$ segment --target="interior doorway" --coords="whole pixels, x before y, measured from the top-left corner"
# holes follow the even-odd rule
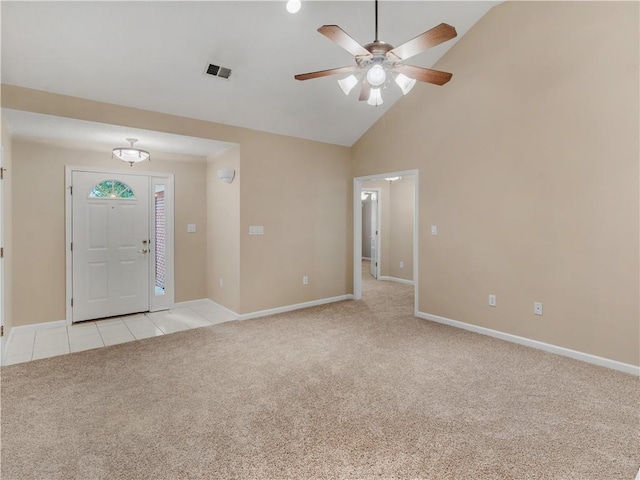
[[[3,249],[0,253],[0,360],[4,360],[4,355],[6,340],[4,333],[5,303],[4,284],[4,221],[5,217],[4,210],[5,206],[4,199],[4,193],[3,182],[0,180],[0,211],[1,215],[0,220],[0,249]],[[0,144],[0,177],[4,177],[4,146]]]
[[[379,276],[379,271],[380,237],[379,233],[380,215],[380,208],[381,204],[380,200],[381,192],[381,188],[363,188],[361,193],[362,207],[362,259],[369,261],[368,273],[376,280]]]
[[[173,174],[128,173],[67,167],[66,175],[68,198],[66,211],[68,248],[67,257],[67,324],[127,314],[168,309],[174,304],[173,257]]]
[[[418,308],[418,237],[418,170],[409,170],[372,175],[354,178],[354,299],[362,299],[363,279],[370,267],[372,275],[367,275],[366,281],[374,278],[374,257],[377,258],[375,277],[381,280],[389,280],[412,284],[414,288],[414,313]],[[405,187],[403,201],[410,203],[405,210],[410,210],[408,222],[400,236],[401,240],[407,240],[404,250],[404,256],[394,255],[397,250],[393,245],[398,245],[398,238],[391,240],[390,229],[397,233],[398,227],[397,222],[389,220],[398,213],[387,205],[400,182],[394,187],[393,183],[401,179]],[[366,245],[367,241],[365,227],[367,220],[364,218],[372,212],[365,208],[365,193],[374,191],[380,184],[384,186],[376,194],[378,206],[376,252],[370,255],[371,264],[367,256]],[[386,211],[386,219],[382,210]],[[388,195],[385,201],[385,191]],[[404,271],[405,275],[397,273]],[[406,212],[402,214],[406,217]]]

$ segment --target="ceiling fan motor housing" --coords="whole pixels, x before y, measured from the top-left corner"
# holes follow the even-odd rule
[[[375,64],[379,64],[388,68],[392,68],[398,61],[394,58],[390,58],[394,55],[389,56],[386,54],[394,48],[392,45],[379,41],[378,41],[365,45],[364,48],[372,55],[364,55],[356,56],[356,64],[361,68],[366,68]]]

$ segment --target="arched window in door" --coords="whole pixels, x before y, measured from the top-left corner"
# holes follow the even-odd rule
[[[135,195],[130,186],[120,181],[111,179],[112,180],[106,180],[94,186],[89,195],[89,198],[99,198],[128,199],[136,199]]]

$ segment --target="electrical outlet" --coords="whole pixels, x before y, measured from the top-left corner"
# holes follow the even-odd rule
[[[399,265],[402,270],[404,267],[404,262],[402,261],[400,261],[400,265]]]
[[[221,279],[220,277],[219,284],[221,288],[224,287],[224,281],[222,277]]]
[[[543,304],[540,302],[534,302],[534,314],[542,316],[543,314]]]
[[[488,298],[488,302],[489,306],[494,307],[496,307],[497,303],[496,295],[490,294]]]
[[[303,277],[302,281],[303,285],[307,285],[308,283],[308,276],[303,276]]]
[[[431,228],[431,235],[435,235],[434,236],[438,234],[438,229],[437,225],[432,225]]]

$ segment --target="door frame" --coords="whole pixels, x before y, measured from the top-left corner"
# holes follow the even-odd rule
[[[414,183],[414,209],[413,232],[413,273],[414,295],[414,316],[419,310],[419,264],[418,259],[419,251],[418,247],[419,217],[418,213],[419,201],[419,169],[397,171],[357,177],[353,178],[353,238],[354,242],[353,257],[353,285],[354,299],[359,301],[362,297],[362,216],[361,191],[369,189],[363,188],[363,182],[370,180],[383,179],[387,177],[400,176],[405,177],[412,176]]]
[[[71,195],[72,177],[73,172],[102,173],[116,175],[135,175],[147,177],[149,184],[149,231],[151,241],[150,248],[154,255],[150,256],[149,267],[149,311],[167,310],[174,305],[175,288],[174,273],[174,209],[174,174],[170,173],[140,172],[133,172],[126,170],[71,166],[65,166],[65,243],[66,283],[66,325],[73,325],[73,310],[71,304],[73,289],[73,276],[71,244],[72,238],[72,199]],[[166,220],[165,224],[166,232],[165,261],[166,267],[165,274],[168,285],[165,289],[165,294],[161,296],[155,296],[155,235],[151,235],[155,230],[154,186],[158,183],[164,183],[166,187],[165,208]]]

